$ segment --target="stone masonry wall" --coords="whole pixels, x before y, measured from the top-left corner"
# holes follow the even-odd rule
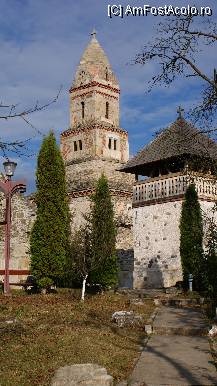
[[[182,201],[176,201],[140,207],[133,209],[134,248],[134,271],[133,284],[134,288],[157,288],[174,286],[177,282],[182,280],[182,272],[179,248],[180,242],[180,232],[179,227],[181,211]],[[213,202],[200,201],[202,213],[210,215],[213,206]]]
[[[71,90],[70,97],[70,126],[72,127],[76,125],[83,122],[82,115],[82,107],[81,102],[85,103],[84,104],[84,119],[95,119],[109,123],[119,127],[119,90],[108,86],[108,82],[103,82],[102,79],[98,85],[95,81],[94,86],[89,85]],[[108,114],[108,118],[106,118],[106,101],[109,105]]]
[[[65,161],[65,162],[69,162],[73,160],[82,159],[80,158],[90,157],[93,153],[94,155],[95,145],[95,141],[94,130],[74,130],[71,135],[69,135],[65,137],[61,137],[61,149],[62,155]],[[78,140],[82,141],[82,150],[80,150]],[[77,149],[75,152],[74,147],[74,142],[77,142]]]
[[[19,194],[15,194],[12,199],[12,217],[11,240],[11,251],[10,270],[29,270],[29,241],[30,231],[34,221],[35,217],[35,206],[32,197],[27,198]],[[5,266],[4,253],[4,227],[5,226],[1,225],[0,238],[0,270],[4,270]],[[10,282],[18,282],[22,279],[26,279],[26,275],[10,275]],[[0,212],[0,216],[2,222],[4,218],[5,201],[2,196],[2,206]],[[0,274],[0,280],[2,280],[4,276]]]
[[[123,164],[114,160],[91,159],[93,160],[84,160],[83,162],[75,163],[66,166],[66,173],[69,189],[69,191],[79,190],[91,188],[95,187],[97,181],[103,172],[107,176],[109,183],[110,188],[120,190],[132,192],[132,188],[134,181],[134,177],[130,174],[125,173],[121,173],[117,171]]]

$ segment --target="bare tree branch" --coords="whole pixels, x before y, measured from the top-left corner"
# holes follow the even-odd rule
[[[12,105],[3,104],[3,102],[0,103],[0,109],[3,108],[9,109],[9,111],[5,111],[7,112],[2,115],[0,113],[0,119],[5,119],[5,120],[13,118],[18,118],[18,117],[22,118],[35,112],[39,112],[46,109],[47,108],[53,104],[57,102],[58,99],[62,89],[62,87],[61,87],[58,92],[56,96],[45,104],[39,104],[38,100],[34,106],[29,108],[30,109],[25,109],[20,111],[16,111],[18,104],[10,104]]]
[[[176,53],[177,57],[179,54],[179,57],[191,67],[195,72],[198,75],[207,82],[213,87],[217,90],[217,84],[209,78],[197,67],[196,66],[193,62],[186,57],[180,54],[181,53]],[[192,75],[194,75],[193,73]]]
[[[30,128],[34,129],[35,133],[42,136],[43,134],[35,125],[30,122],[29,117],[32,114],[36,112],[40,112],[48,108],[53,104],[56,103],[61,93],[62,87],[60,87],[56,96],[45,104],[40,104],[37,100],[34,106],[29,108],[18,111],[18,104],[6,104],[0,101],[0,111],[4,110],[6,112],[0,113],[0,119],[6,120],[11,119],[22,119]],[[28,157],[32,156],[32,154],[28,153],[28,148],[27,144],[36,136],[34,134],[32,137],[21,141],[17,140],[5,142],[0,138],[0,153],[2,153],[3,157],[7,158],[9,153],[13,153],[18,156],[22,156],[24,155]]]
[[[216,34],[208,33],[201,31],[188,31],[189,34],[193,35],[197,35],[199,37],[206,37],[214,39],[212,40],[217,40],[217,36]]]
[[[167,19],[163,22],[159,23],[156,36],[152,41],[145,45],[142,51],[136,55],[133,63],[144,65],[151,62],[156,62],[160,67],[159,71],[149,82],[149,91],[157,84],[164,84],[169,85],[176,80],[178,76],[183,76],[189,78],[189,76],[201,79],[204,83],[201,93],[202,98],[201,103],[190,111],[191,118],[195,121],[204,121],[208,119],[209,123],[213,121],[216,115],[217,105],[217,84],[216,73],[214,69],[210,69],[208,73],[204,73],[196,61],[197,55],[203,48],[203,44],[213,46],[213,50],[216,50],[217,40],[217,25],[204,19],[201,25],[201,29],[194,25],[199,20],[193,16],[175,16],[177,17]]]

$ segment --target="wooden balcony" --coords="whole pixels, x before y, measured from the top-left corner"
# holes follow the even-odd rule
[[[217,180],[211,176],[206,176],[199,174],[194,173],[189,175],[182,173],[175,173],[153,178],[149,178],[145,180],[136,183],[133,188],[133,205],[134,207],[169,201],[174,201],[183,198],[187,188],[191,183],[194,183],[198,194],[198,197],[203,200],[212,201],[217,201]]]

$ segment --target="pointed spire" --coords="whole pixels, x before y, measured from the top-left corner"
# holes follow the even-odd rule
[[[93,28],[93,30],[91,34],[92,38],[92,40],[96,40],[96,36],[97,32],[95,28]]]
[[[105,74],[109,74],[109,83],[110,83],[119,87],[118,82],[113,72],[110,64],[106,54],[100,44],[96,38],[96,32],[95,27],[91,34],[91,39],[86,47],[80,60],[79,67],[78,65],[73,85],[73,87],[78,87],[78,86],[90,83],[94,79],[100,79],[104,81],[108,81],[108,76]]]
[[[178,119],[183,119],[184,111],[184,107],[183,109],[180,105],[177,110],[178,115]]]

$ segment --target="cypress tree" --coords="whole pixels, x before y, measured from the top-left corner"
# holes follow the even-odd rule
[[[36,177],[37,193],[36,192],[37,215],[31,234],[30,242],[31,262],[31,272],[38,280],[42,287],[51,284],[52,282],[56,283],[63,276],[69,247],[70,218],[65,177],[64,163],[53,133],[51,132],[43,141],[38,157]]]
[[[194,184],[191,184],[186,191],[184,200],[182,204],[182,208],[180,226],[180,251],[183,273],[184,284],[187,289],[188,283],[188,275],[191,274],[193,275],[193,285],[195,290],[200,290],[203,286],[203,272],[204,268],[203,247],[203,230],[202,217],[201,210]]]
[[[117,261],[115,244],[116,242],[116,230],[114,218],[114,211],[108,184],[107,178],[103,175],[98,180],[95,193],[92,197],[93,204],[90,218],[91,224],[91,252],[93,261],[101,261],[101,263],[97,269],[91,273],[91,282],[100,284],[105,287],[115,286],[117,282]]]
[[[210,296],[216,299],[217,297],[217,279],[216,281],[217,275],[217,228],[215,216],[216,208],[216,204],[213,209],[213,217],[209,219],[209,224],[206,236],[207,243],[206,248],[206,255],[205,253],[207,268],[207,283],[206,289],[207,289]]]

